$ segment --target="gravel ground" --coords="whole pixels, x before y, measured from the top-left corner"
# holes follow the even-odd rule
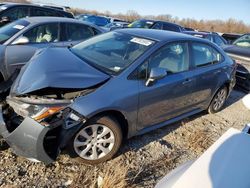
[[[66,155],[61,155],[59,159],[54,163],[46,166],[42,163],[34,163],[11,153],[10,149],[0,151],[0,187],[153,187],[163,176],[176,167],[184,162],[197,158],[229,128],[234,127],[241,130],[245,124],[250,121],[250,112],[242,104],[241,99],[245,94],[238,91],[233,91],[226,104],[225,108],[220,112],[213,115],[202,113],[196,115],[179,122],[154,131],[144,135],[135,137],[127,141],[124,144],[120,152],[116,158],[103,164],[95,166],[84,165],[75,159],[71,159]]]

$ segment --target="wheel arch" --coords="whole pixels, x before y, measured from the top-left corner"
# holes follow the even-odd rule
[[[128,126],[128,122],[126,116],[121,112],[117,110],[104,110],[106,111],[99,112],[96,114],[95,114],[88,119],[92,119],[96,117],[105,116],[110,116],[114,118],[118,121],[119,124],[123,135],[123,139],[127,138],[128,136],[128,130],[129,132]]]

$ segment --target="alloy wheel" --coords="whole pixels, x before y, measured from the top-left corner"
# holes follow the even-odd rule
[[[215,97],[213,107],[215,111],[219,110],[223,105],[226,99],[227,93],[228,92],[224,89],[221,89],[217,94]]]
[[[73,142],[75,152],[82,158],[88,160],[96,160],[101,158],[105,156],[109,153],[110,153],[114,146],[115,140],[115,138],[114,134],[111,129],[104,125],[98,124],[94,124],[83,128],[81,131],[80,130],[76,136],[75,135],[74,144]]]

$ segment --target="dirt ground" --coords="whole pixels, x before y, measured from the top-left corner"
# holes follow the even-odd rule
[[[66,155],[61,155],[57,162],[46,166],[42,163],[34,163],[11,153],[10,149],[0,151],[0,187],[103,187],[107,188],[112,187],[152,187],[165,175],[170,171],[179,165],[189,160],[197,158],[227,130],[231,127],[242,129],[245,124],[250,121],[250,112],[243,105],[241,99],[245,94],[239,91],[233,91],[226,104],[224,109],[220,112],[213,115],[202,113],[196,115],[179,122],[154,131],[144,135],[135,137],[127,141],[124,144],[120,152],[116,158],[103,164],[95,166],[84,165],[75,159],[71,159]]]

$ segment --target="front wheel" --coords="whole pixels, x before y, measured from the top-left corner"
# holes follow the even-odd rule
[[[223,87],[220,89],[218,91],[215,95],[208,109],[208,112],[211,114],[216,113],[221,110],[225,102],[227,97],[228,91],[227,87],[223,86],[225,87]]]
[[[118,151],[122,141],[122,133],[119,125],[117,121],[112,117],[107,116],[103,116],[95,119],[90,122],[85,126],[73,137],[71,145],[73,151],[84,163],[93,164],[97,164],[108,160],[112,158]]]

